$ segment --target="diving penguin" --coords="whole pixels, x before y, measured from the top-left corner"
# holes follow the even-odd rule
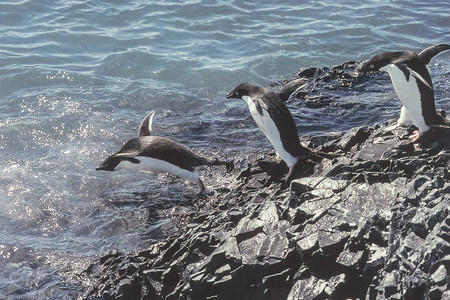
[[[430,75],[426,66],[432,58],[442,52],[450,49],[450,45],[443,44],[428,47],[418,54],[408,50],[397,52],[385,52],[375,56],[365,63],[359,70],[360,74],[380,71],[384,71],[389,74],[395,90],[402,104],[401,112],[397,124],[389,129],[392,129],[398,126],[408,126],[413,124],[419,129],[409,138],[413,142],[417,141],[433,125],[444,125],[445,121],[436,112],[433,87]]]
[[[140,124],[138,131],[138,137],[131,139],[122,147],[120,151],[110,156],[95,169],[98,170],[113,171],[121,169],[128,169],[141,172],[152,173],[168,173],[196,183],[200,189],[199,193],[204,192],[204,186],[199,176],[198,169],[202,166],[208,166],[222,164],[226,163],[222,161],[209,159],[199,155],[191,151],[179,143],[165,137],[151,136],[154,111],[150,111],[144,118]]]

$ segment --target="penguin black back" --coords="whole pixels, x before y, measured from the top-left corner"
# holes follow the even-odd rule
[[[167,138],[158,136],[145,136],[132,139],[125,144],[119,152],[121,157],[128,156],[132,157],[137,156],[144,156],[167,161],[172,164],[189,171],[194,171],[195,167],[209,164],[209,160],[193,152],[177,142]],[[139,152],[135,150],[139,148]]]

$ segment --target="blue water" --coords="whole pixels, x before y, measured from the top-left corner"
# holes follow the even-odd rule
[[[112,249],[124,252],[143,249],[157,239],[177,231],[173,221],[191,208],[196,186],[166,175],[149,176],[124,172],[96,172],[95,167],[136,133],[137,126],[147,110],[156,110],[154,133],[172,138],[208,155],[241,158],[270,149],[267,141],[261,136],[242,102],[225,100],[225,95],[241,81],[252,81],[264,86],[289,78],[300,68],[333,66],[349,60],[363,60],[383,51],[410,49],[419,51],[430,45],[450,42],[450,6],[447,1],[301,1],[286,1],[276,4],[271,1],[188,1],[184,3],[163,1],[64,1],[30,0],[26,1],[1,1],[0,9],[0,299],[63,299],[80,297],[87,285],[78,275],[95,258]],[[369,99],[360,96],[357,89],[335,100],[334,104],[315,108],[296,103],[289,103],[301,135],[347,129],[397,117],[400,105],[392,88]],[[437,106],[450,112],[449,96],[450,54],[446,53],[435,58],[430,66],[430,72],[435,82]],[[210,191],[234,181],[219,168],[212,168],[212,176],[202,172],[205,184]]]

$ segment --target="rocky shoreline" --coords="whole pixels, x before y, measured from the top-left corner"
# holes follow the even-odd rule
[[[450,244],[450,128],[433,128],[424,137],[420,144],[412,145],[407,138],[412,129],[383,130],[393,123],[391,122],[355,128],[347,132],[302,137],[302,144],[321,153],[335,154],[336,158],[305,162],[297,167],[290,186],[279,182],[288,169],[284,164],[276,163],[275,152],[247,161],[236,161],[229,175],[236,177],[236,186],[222,188],[200,200],[208,203],[208,207],[190,215],[189,220],[178,234],[158,242],[140,252],[127,254],[112,252],[104,255],[90,265],[83,275],[91,283],[82,299],[344,299],[348,298],[387,299],[438,299],[449,298]],[[329,72],[309,70],[316,86],[336,80],[343,86],[351,85],[355,78],[346,68],[335,67]],[[309,88],[308,93],[296,92],[297,97],[314,97],[314,92]],[[300,71],[297,77],[305,77],[305,71]]]

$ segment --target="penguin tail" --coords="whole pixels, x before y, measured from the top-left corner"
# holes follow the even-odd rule
[[[432,111],[432,116],[430,119],[429,123],[427,123],[428,126],[433,127],[441,127],[439,126],[448,127],[448,125],[450,125],[449,121],[446,117],[445,111],[443,110],[436,110]]]
[[[435,45],[428,47],[421,51],[418,55],[425,64],[429,64],[432,58],[437,55],[444,51],[449,50],[450,50],[450,45],[446,44],[438,44],[440,45]]]

